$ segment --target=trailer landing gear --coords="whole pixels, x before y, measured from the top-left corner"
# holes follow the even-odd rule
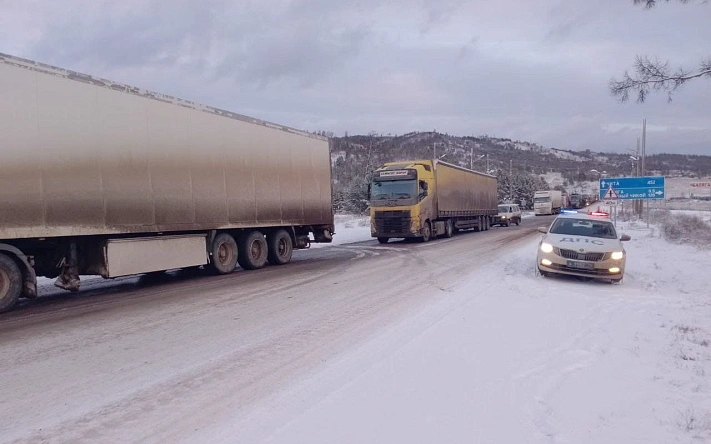
[[[76,242],[71,242],[69,246],[69,252],[68,257],[65,256],[60,263],[62,270],[60,274],[55,281],[54,285],[65,290],[76,292],[80,290],[80,280],[78,272],[77,247]]]

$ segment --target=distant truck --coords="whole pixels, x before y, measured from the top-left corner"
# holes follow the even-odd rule
[[[536,191],[534,194],[534,213],[536,216],[543,215],[547,215],[560,214],[562,207],[562,195],[561,191],[553,190],[546,191]]]
[[[392,238],[418,238],[425,242],[436,236],[451,237],[455,231],[461,229],[488,230],[498,212],[497,205],[497,179],[493,176],[477,172],[437,160],[422,160],[387,163],[375,171],[370,186],[371,220],[371,236],[377,238],[380,243],[386,243]]]
[[[584,196],[578,193],[572,193],[570,196],[570,204],[571,208],[575,209],[579,209],[584,207]]]
[[[310,242],[331,242],[334,231],[331,192],[331,170],[328,139],[305,132],[11,56],[0,54],[0,255],[0,313],[13,307],[20,297],[37,297],[36,276],[56,278],[55,286],[72,291],[80,289],[79,275],[99,275],[108,278],[206,265],[217,274],[231,273],[238,263],[244,269],[258,269],[269,263],[279,265],[290,261],[293,249],[309,247]]]
[[[561,208],[570,208],[570,198],[567,192],[561,192]]]

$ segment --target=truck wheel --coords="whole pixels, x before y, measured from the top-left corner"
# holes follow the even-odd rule
[[[263,234],[259,231],[254,230],[240,238],[238,262],[243,269],[249,270],[262,268],[266,263],[268,255],[268,246]]]
[[[0,254],[0,313],[4,312],[12,308],[20,297],[22,286],[22,274],[20,269],[16,263],[11,258],[4,254]]]
[[[236,266],[238,257],[238,247],[236,242],[232,236],[226,233],[220,233],[215,238],[212,245],[210,263],[214,271],[219,274],[227,274],[233,272]]]
[[[377,239],[380,244],[385,244],[389,242],[389,238],[387,237],[378,237]]]
[[[452,219],[448,219],[445,223],[445,228],[444,235],[446,238],[450,238],[453,236],[454,232],[454,225]]]
[[[283,265],[289,262],[291,259],[293,251],[293,243],[291,237],[287,231],[283,229],[279,229],[273,234],[267,237],[268,249],[268,260],[271,265]]]
[[[423,229],[423,234],[421,238],[422,242],[427,242],[430,240],[431,236],[431,226],[429,221],[427,221],[424,226]]]

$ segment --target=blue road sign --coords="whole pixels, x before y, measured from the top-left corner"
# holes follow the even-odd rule
[[[661,176],[655,176],[653,177],[635,177],[613,178],[602,178],[599,180],[600,200],[626,200],[649,199],[665,199],[665,178]]]

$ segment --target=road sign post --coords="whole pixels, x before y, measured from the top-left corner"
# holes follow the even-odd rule
[[[602,178],[599,181],[599,196],[600,200],[647,200],[647,225],[649,225],[650,212],[649,207],[649,200],[661,200],[665,199],[665,178],[662,176],[646,176],[642,177]]]
[[[602,200],[632,200],[665,199],[665,178],[661,176],[650,176],[647,177],[600,178],[599,182],[600,188],[600,194],[599,198]]]

